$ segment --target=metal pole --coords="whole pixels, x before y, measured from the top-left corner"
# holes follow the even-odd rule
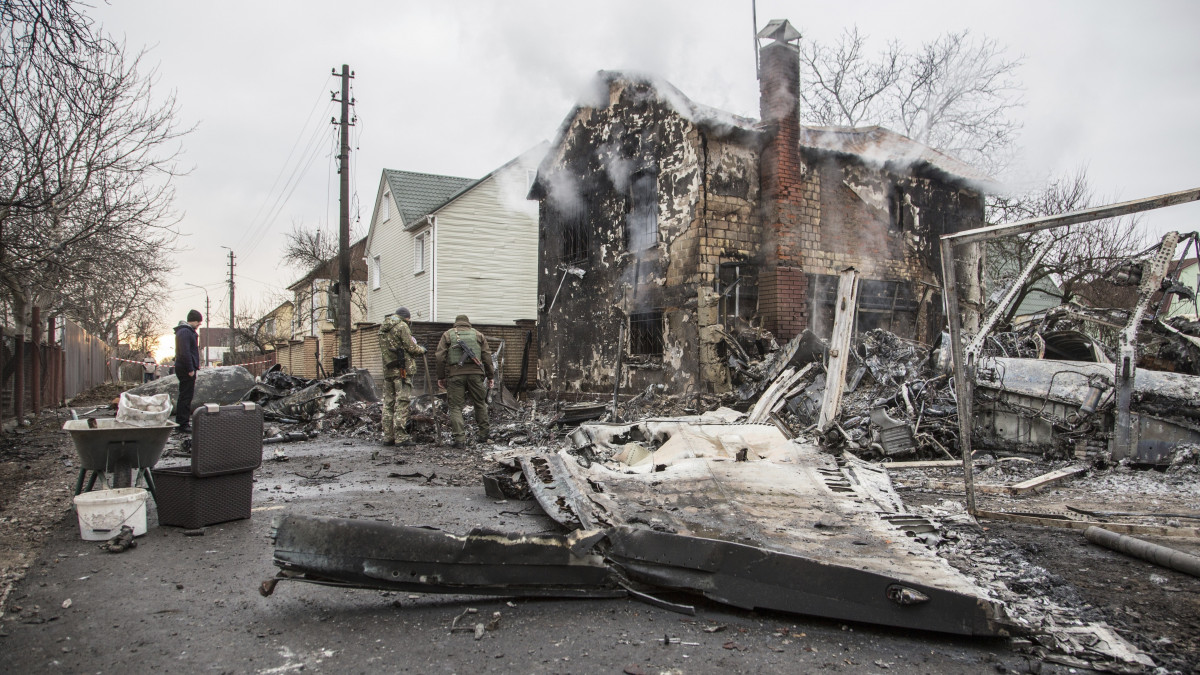
[[[960,434],[959,445],[961,450],[968,512],[974,514],[976,510],[973,477],[972,436],[973,428],[973,381],[975,364],[970,358],[964,363],[961,317],[957,289],[954,253],[954,243],[944,237],[940,242],[943,277],[943,296],[950,332]]]
[[[1200,557],[1168,547],[1155,544],[1130,536],[1118,534],[1096,526],[1090,526],[1085,531],[1085,536],[1089,541],[1113,550],[1165,567],[1200,578]]]
[[[621,380],[621,372],[623,363],[625,324],[622,319],[619,330],[619,334],[617,346],[617,356],[614,379],[613,408],[613,421],[619,421],[617,417],[617,412],[618,398]]]
[[[759,61],[759,52],[758,31],[756,13],[756,0],[751,0],[752,10],[752,15],[754,46],[754,53],[756,72],[756,79],[761,77]]]
[[[1122,216],[1200,200],[1200,187],[1188,190],[1077,211],[1025,220],[1014,223],[994,225],[943,235],[943,240],[950,240],[957,244],[986,241],[1009,235],[1022,234],[1068,225]]]

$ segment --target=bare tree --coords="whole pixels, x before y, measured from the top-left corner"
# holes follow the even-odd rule
[[[111,340],[120,332],[110,325],[149,310],[154,304],[152,290],[162,287],[176,235],[171,210],[171,180],[176,174],[177,141],[183,133],[176,126],[174,97],[158,103],[152,90],[153,78],[140,72],[141,55],[127,60],[122,46],[92,32],[90,21],[67,0],[20,0],[0,3],[0,89],[6,93],[0,100],[0,297],[9,302],[18,325],[27,324],[29,307],[35,304],[89,324]],[[120,288],[112,280],[125,272],[136,272],[136,283]],[[109,301],[110,307],[96,306],[97,298]]]
[[[165,328],[159,320],[157,314],[143,313],[125,322],[126,331],[121,340],[129,345],[133,351],[153,355],[161,335],[165,332]]]
[[[325,232],[318,226],[306,226],[300,223],[293,223],[292,231],[284,235],[284,247],[281,262],[286,266],[304,272],[310,271],[336,258],[338,254],[339,242],[336,232]]]
[[[995,241],[988,246],[987,275],[995,286],[1002,288],[1010,284],[1038,248],[1047,244],[1051,247],[1023,285],[1004,320],[1011,320],[1021,303],[1040,282],[1049,278],[1059,288],[1061,302],[1067,302],[1081,297],[1094,306],[1123,306],[1129,298],[1114,297],[1108,289],[1102,295],[1095,293],[1094,285],[1102,283],[1105,275],[1144,249],[1146,243],[1142,235],[1137,216],[1088,222]],[[991,208],[992,222],[1004,223],[1074,211],[1094,206],[1094,196],[1084,168],[1066,177],[1052,181],[1043,188],[1026,195],[993,197]]]
[[[291,325],[279,325],[278,318],[270,313],[286,302],[285,298],[280,294],[272,294],[262,300],[243,306],[238,313],[235,332],[237,343],[242,346],[251,345],[260,352],[266,351],[267,347],[282,339],[291,339]]]
[[[868,53],[866,38],[855,29],[847,30],[834,45],[810,41],[801,44],[802,117],[819,125],[883,125],[993,174],[1004,169],[1013,155],[1020,124],[1012,115],[1022,107],[1021,84],[1016,76],[1022,61],[1011,56],[993,39],[972,37],[967,31],[947,33],[911,52],[894,41],[875,54]],[[1001,288],[1008,284],[1042,243],[1050,242],[1050,250],[1022,288],[1009,316],[1035,287],[1054,280],[1065,301],[1092,291],[1104,272],[1143,248],[1135,217],[1077,225],[989,244],[986,257],[989,282]],[[1051,181],[1043,188],[1019,195],[989,196],[988,222],[1001,223],[1077,210],[1092,205],[1093,195],[1084,169]]]
[[[835,45],[811,41],[801,42],[801,116],[806,122],[821,125],[858,126],[877,123],[985,170],[995,173],[1007,165],[1020,124],[1010,116],[1023,105],[1016,73],[1022,61],[1010,57],[994,39],[972,37],[968,31],[946,34],[912,52],[893,41],[875,55],[867,53],[867,38],[855,28],[845,31]]]

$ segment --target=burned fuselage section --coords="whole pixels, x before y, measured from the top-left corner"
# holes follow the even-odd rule
[[[849,456],[836,457],[786,439],[775,426],[729,423],[738,414],[726,409],[703,417],[649,420],[631,425],[584,424],[572,436],[572,446],[557,453],[519,453],[514,457],[540,506],[571,533],[547,537],[477,531],[461,536],[434,530],[363,521],[286,516],[277,523],[275,557],[281,576],[263,586],[268,595],[280,578],[355,587],[443,593],[477,593],[521,596],[610,597],[627,593],[653,602],[658,591],[688,592],[741,608],[758,608],[966,635],[997,635],[1010,629],[1002,607],[916,536],[937,530],[936,523],[905,511],[883,471]]]

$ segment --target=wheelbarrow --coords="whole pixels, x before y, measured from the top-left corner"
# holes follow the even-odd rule
[[[135,470],[145,481],[148,491],[156,498],[154,482],[150,469],[158,462],[170,433],[177,426],[173,421],[160,426],[142,427],[123,424],[114,419],[83,419],[67,421],[63,427],[71,436],[81,464],[75,487],[75,496],[83,492],[83,484],[88,471],[93,472],[85,490],[91,491],[100,473],[113,473],[113,487],[129,487],[130,471]]]

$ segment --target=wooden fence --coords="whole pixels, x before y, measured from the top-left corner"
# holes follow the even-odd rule
[[[43,322],[35,308],[33,329],[26,335],[4,335],[0,343],[0,361],[3,365],[0,375],[0,419],[22,417],[28,412],[36,413],[48,406],[54,406],[100,384],[119,378],[121,363],[112,357],[111,347],[70,321],[59,323],[54,319]]]

